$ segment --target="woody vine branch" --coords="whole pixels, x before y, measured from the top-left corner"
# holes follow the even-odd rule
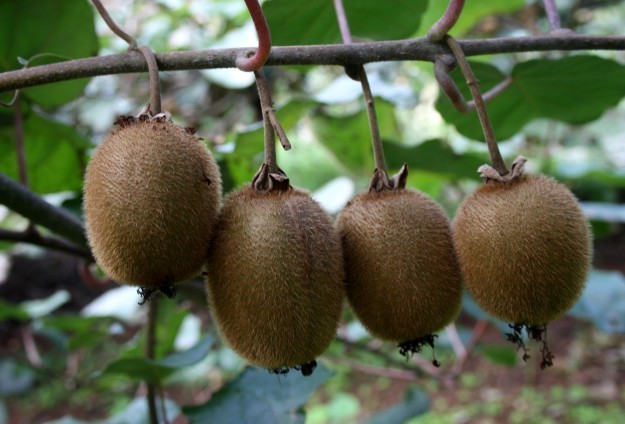
[[[434,42],[425,37],[405,40],[372,42],[352,44],[314,45],[273,47],[265,66],[303,65],[361,65],[372,62],[391,61],[424,61],[435,62],[439,57],[451,54],[444,43]],[[0,73],[0,92],[81,78],[117,74],[147,72],[147,66],[143,55],[136,51],[130,51],[126,53],[74,60]],[[550,34],[544,36],[499,38],[458,41],[466,56],[542,51],[609,50],[625,50],[625,36],[596,36],[568,34]],[[156,57],[161,71],[173,71],[222,68],[234,68],[236,60],[251,49],[250,48],[195,50],[178,52],[157,53]]]

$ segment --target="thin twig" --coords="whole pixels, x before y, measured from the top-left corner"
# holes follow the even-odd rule
[[[380,377],[384,377],[398,380],[414,382],[422,377],[413,371],[401,369],[375,366],[363,363],[350,358],[337,355],[327,354],[323,356],[335,362],[340,362],[348,365],[352,369],[364,373]]]
[[[106,9],[99,0],[92,0],[92,1],[98,12],[112,32],[114,33],[128,43],[130,48],[133,49],[137,48],[137,41],[132,36],[128,34],[117,25],[111,17]]]
[[[27,188],[29,186],[26,161],[25,142],[24,119],[20,96],[16,96],[14,103],[14,121],[15,141],[15,145],[17,156],[18,170],[20,183]]]
[[[242,55],[236,58],[235,63],[236,67],[243,71],[255,71],[261,68],[266,62],[271,50],[271,40],[270,31],[263,12],[258,0],[244,0],[252,18],[258,37],[259,43],[255,53],[250,58],[246,55]]]
[[[273,47],[265,66],[304,65],[331,65],[344,66],[386,61],[424,61],[433,62],[440,56],[449,54],[449,50],[441,43],[433,43],[423,37],[415,39],[346,44]],[[145,59],[132,53],[119,54],[73,60],[0,73],[0,92],[64,81],[103,75],[147,72]],[[466,56],[542,51],[607,50],[625,50],[625,36],[613,36],[572,35],[564,37],[551,34],[546,36],[518,37],[471,40],[459,42]],[[235,67],[235,58],[247,52],[249,48],[240,48],[160,53],[156,55],[160,71],[176,71]]]
[[[157,344],[156,335],[156,327],[158,304],[158,296],[154,296],[148,303],[148,313],[146,329],[146,339],[145,354],[146,358],[151,360],[155,358],[156,342]],[[155,384],[151,382],[147,382],[147,398],[150,420],[151,424],[158,424],[158,416],[156,402],[156,396],[157,388]]]
[[[150,111],[153,116],[161,113],[161,98],[160,83],[159,70],[155,55],[149,46],[145,45],[137,48],[144,57],[147,63],[150,82]]]
[[[492,164],[494,169],[498,171],[501,176],[509,174],[509,172],[500,153],[494,131],[488,115],[484,100],[479,89],[479,84],[471,68],[461,47],[452,36],[447,36],[446,41],[458,63],[466,79],[468,85],[471,91],[482,129],[487,143]]]
[[[458,357],[452,368],[450,372],[451,377],[453,378],[456,376],[460,375],[475,349],[476,346],[488,327],[489,323],[487,320],[480,320],[475,323],[472,333],[471,338],[467,344],[465,348],[465,352],[463,356]]]
[[[450,0],[449,4],[443,15],[429,30],[427,35],[430,40],[434,42],[438,42],[442,41],[451,28],[455,25],[461,14],[464,6],[465,0]]]
[[[554,0],[543,0],[545,11],[547,15],[551,31],[557,31],[561,29],[561,24],[560,15]]]
[[[8,107],[12,107],[14,105],[18,98],[20,94],[20,90],[18,88],[14,93],[12,99],[8,102],[6,102],[0,101],[0,106]]]
[[[441,88],[445,93],[457,110],[464,113],[475,110],[475,103],[473,100],[467,101],[466,100],[453,79],[449,74],[449,67],[443,59],[435,61],[434,73],[438,83]],[[487,103],[501,94],[512,84],[513,80],[512,78],[508,76],[501,82],[482,95],[485,103]]]
[[[161,413],[163,420],[164,424],[169,424],[169,421],[167,415],[166,402],[164,390],[162,386],[160,387],[159,388],[159,396]]]
[[[27,327],[21,327],[20,331],[22,340],[27,357],[31,365],[37,368],[41,367],[43,362],[41,357],[39,353],[31,330]]]
[[[358,74],[361,84],[366,106],[373,149],[374,159],[376,168],[386,173],[387,169],[382,142],[376,113],[374,97],[371,90],[366,73],[363,66],[359,67]]]
[[[401,369],[412,368],[406,361],[400,361],[395,359],[391,356],[379,350],[363,344],[350,341],[342,337],[338,336],[336,340],[345,346],[347,350],[356,350],[367,354],[374,355],[383,360],[385,364]],[[425,362],[428,365],[427,370],[420,367],[408,370],[414,372],[420,376],[427,376],[436,378],[436,376],[431,373],[430,362]]]
[[[369,124],[375,164],[376,168],[386,174],[387,170],[377,117],[375,106],[375,101],[369,83],[366,72],[363,65],[359,65],[352,68],[351,74],[356,77],[360,81],[364,97]],[[345,10],[342,0],[334,0],[335,11],[341,32],[344,44],[352,44],[352,36]]]
[[[461,357],[466,355],[466,348],[463,343],[455,324],[451,324],[447,326],[445,330],[448,337],[450,341],[452,347],[457,357]]]
[[[344,6],[342,0],[334,0],[334,5],[338,23],[342,38],[344,44],[351,44],[353,41],[346,14]]]
[[[13,231],[4,229],[0,229],[0,240],[16,242],[26,243],[64,252],[93,261],[93,257],[88,250],[62,239],[50,236],[43,236],[37,231],[33,231],[28,229],[25,231]]]
[[[52,231],[75,243],[80,247],[87,247],[83,223],[77,218],[66,210],[54,206],[48,203],[42,198],[25,187],[9,178],[5,175],[0,173],[0,203],[31,221]]]

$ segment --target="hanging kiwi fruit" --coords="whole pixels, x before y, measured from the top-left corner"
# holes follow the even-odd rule
[[[98,147],[87,167],[84,186],[84,207],[87,237],[96,261],[109,276],[119,282],[140,287],[139,292],[146,300],[158,290],[172,298],[175,293],[174,283],[190,278],[201,270],[217,220],[221,199],[221,181],[219,169],[211,154],[192,130],[182,128],[174,124],[167,113],[160,113],[160,92],[158,86],[158,70],[150,69],[152,97],[150,108],[136,118],[125,116],[118,119],[115,127]]]
[[[524,157],[518,157],[513,164],[511,173],[504,177],[487,165],[480,168],[485,182],[461,204],[453,222],[453,237],[466,287],[478,305],[488,313],[510,323],[513,330],[507,337],[523,348],[521,333],[524,326],[530,338],[543,342],[543,368],[551,364],[553,356],[547,348],[545,338],[546,324],[564,314],[579,298],[584,288],[592,257],[592,240],[588,223],[574,196],[568,188],[549,177],[524,175]],[[525,350],[524,359],[530,358]]]
[[[293,368],[309,376],[316,366],[316,359],[328,346],[335,336],[339,321],[344,297],[343,272],[343,260],[340,240],[331,219],[307,192],[291,187],[288,178],[276,165],[274,129],[268,115],[271,104],[262,70],[256,74],[265,124],[265,161],[251,183],[228,195],[225,201],[207,259],[207,293],[211,312],[223,339],[236,353],[252,364],[283,375]]]
[[[509,323],[512,332],[506,337],[524,351],[524,362],[530,357],[524,343],[522,332],[525,328],[528,337],[541,343],[541,369],[553,365],[554,356],[547,345],[546,334],[547,323],[564,314],[579,298],[584,288],[592,257],[592,237],[588,223],[575,197],[568,188],[551,178],[543,176],[529,176],[524,174],[525,158],[519,156],[508,170],[502,158],[477,80],[460,46],[452,37],[446,36],[446,41],[462,70],[471,91],[491,157],[492,166],[484,165],[478,168],[484,183],[460,205],[452,225],[453,239],[466,287],[478,305],[487,312]]]
[[[462,292],[461,277],[452,242],[449,220],[444,211],[436,202],[423,193],[405,188],[408,172],[406,165],[390,180],[385,170],[385,162],[372,98],[364,69],[361,67],[352,73],[361,81],[366,98],[376,165],[368,192],[358,195],[340,212],[336,224],[342,240],[345,259],[347,297],[354,313],[368,331],[380,339],[398,342],[401,354],[407,356],[420,351],[425,344],[434,347],[434,332],[443,328],[453,320],[460,311]]]
[[[441,329],[454,320],[460,309],[462,292],[461,277],[453,247],[448,218],[442,208],[433,200],[423,193],[405,188],[407,169],[406,165],[384,190],[375,189],[378,179],[386,177],[382,170],[376,170],[369,192],[360,194],[341,211],[337,219],[337,225],[343,244],[346,269],[346,287],[348,300],[355,314],[369,332],[380,339],[399,342],[400,353],[407,356],[420,350],[423,345],[434,347],[434,332]]]

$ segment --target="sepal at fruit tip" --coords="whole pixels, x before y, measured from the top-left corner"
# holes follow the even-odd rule
[[[371,178],[369,188],[369,192],[380,192],[386,190],[395,190],[404,189],[406,185],[408,174],[408,169],[407,164],[404,164],[398,172],[389,179],[387,173],[383,170],[379,168],[375,169]]]
[[[262,192],[267,192],[276,190],[281,191],[287,191],[291,189],[290,181],[286,174],[278,167],[276,172],[270,172],[269,166],[265,163],[263,163],[253,178],[252,185],[255,191]]]
[[[485,164],[479,167],[477,171],[482,179],[486,183],[490,181],[506,182],[510,182],[519,179],[523,175],[524,171],[524,166],[527,160],[524,156],[518,156],[513,162],[509,173],[502,176],[498,171],[489,165]]]

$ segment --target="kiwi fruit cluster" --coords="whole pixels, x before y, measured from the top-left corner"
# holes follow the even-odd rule
[[[423,344],[433,345],[433,333],[453,321],[460,309],[462,293],[461,276],[452,241],[449,220],[443,209],[433,200],[423,193],[405,188],[406,166],[399,172],[405,174],[393,180],[397,183],[379,190],[372,188],[353,199],[340,213],[337,219],[337,226],[342,240],[345,258],[347,298],[355,314],[370,333],[380,339],[399,342],[400,352],[406,355],[419,351]]]
[[[311,374],[316,364],[315,360],[328,346],[335,336],[341,313],[344,296],[343,273],[343,259],[340,240],[331,219],[306,192],[289,186],[283,177],[281,187],[260,191],[255,184],[245,186],[226,196],[207,261],[207,292],[212,314],[222,337],[230,347],[251,364],[282,374],[293,368],[299,370],[305,375]]]
[[[488,313],[510,323],[513,331],[508,338],[522,346],[521,331],[525,326],[529,337],[543,342],[547,323],[564,314],[579,298],[584,288],[592,257],[592,241],[589,226],[575,197],[567,187],[546,176],[529,176],[523,174],[524,158],[519,157],[513,165],[511,177],[502,178],[491,167],[482,167],[485,183],[461,203],[453,222],[453,238],[466,287],[478,305]],[[552,354],[544,346],[542,367],[551,365]],[[528,357],[526,350],[524,360]]]
[[[109,276],[118,282],[142,287],[146,294],[159,290],[168,295],[176,293],[173,284],[193,276],[199,272],[204,262],[218,217],[221,200],[221,178],[217,164],[208,150],[194,133],[176,125],[165,115],[156,116],[142,115],[138,118],[121,116],[116,123],[116,128],[109,133],[97,149],[87,167],[84,186],[84,207],[87,237],[96,261]]]

